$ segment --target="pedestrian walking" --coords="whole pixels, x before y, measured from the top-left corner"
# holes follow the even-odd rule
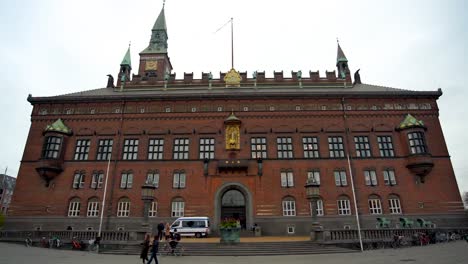
[[[149,234],[145,234],[145,237],[143,242],[141,243],[142,247],[141,253],[140,255],[141,260],[142,258],[142,263],[145,264],[145,261],[148,261],[148,253],[150,245],[150,236]]]
[[[151,256],[147,264],[150,264],[154,258],[155,261],[155,264],[159,264],[158,263],[157,255],[159,247],[159,242],[157,234],[154,238],[152,248]]]
[[[170,226],[168,222],[166,222],[165,231],[165,239],[166,241],[169,240],[170,236],[171,236],[170,231]]]
[[[157,225],[158,235],[157,233],[158,237],[158,240],[161,241],[163,236],[163,234],[165,227],[164,222],[163,224],[162,222]]]

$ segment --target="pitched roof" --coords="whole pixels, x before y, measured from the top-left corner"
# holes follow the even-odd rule
[[[44,131],[47,132],[56,132],[70,135],[72,132],[72,130],[64,124],[64,123],[60,118],[53,123],[54,124],[48,125],[47,125]]]
[[[130,46],[129,46],[125,55],[124,56],[123,61],[122,59],[121,65],[127,65],[131,67],[131,63],[130,50]]]
[[[339,61],[340,62],[348,62],[347,58],[346,57],[339,44],[338,42],[337,58],[337,65]]]
[[[420,127],[425,128],[424,122],[422,120],[418,120],[410,114],[407,114],[404,120],[399,124],[398,129],[405,129],[415,127]]]

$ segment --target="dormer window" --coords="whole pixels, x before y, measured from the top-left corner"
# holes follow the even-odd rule
[[[415,132],[412,132],[408,133],[408,137],[410,149],[410,153],[413,154],[423,154],[427,153],[427,147],[425,141],[424,133],[419,131]]]
[[[62,141],[62,137],[56,136],[49,136],[45,138],[42,155],[42,158],[47,159],[55,159],[59,158],[59,155],[61,147]]]

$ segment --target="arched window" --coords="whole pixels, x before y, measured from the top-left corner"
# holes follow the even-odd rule
[[[282,204],[283,212],[283,216],[296,216],[296,212],[295,199],[292,197],[287,197],[283,199]]]
[[[121,198],[118,203],[117,208],[117,217],[128,217],[130,213],[130,199],[126,198]]]
[[[158,207],[158,203],[156,200],[152,202],[149,208],[148,215],[150,217],[157,217]]]
[[[382,210],[381,201],[380,197],[379,197],[376,195],[370,195],[368,200],[369,208],[369,213],[372,214],[382,214]]]
[[[338,215],[351,215],[351,211],[350,202],[349,198],[346,196],[340,196],[337,201],[338,211]]]
[[[87,217],[98,217],[99,215],[99,211],[100,207],[99,204],[99,200],[95,197],[90,199],[89,199],[88,203],[87,212]]]
[[[390,214],[402,214],[402,212],[400,200],[398,196],[396,195],[392,194],[388,196],[389,208]]]
[[[174,200],[173,198],[172,205],[171,216],[174,217],[180,217],[184,216],[184,212],[185,204],[184,200],[181,198],[175,198]]]
[[[76,198],[71,199],[69,204],[68,215],[70,217],[78,217],[80,213],[80,198],[74,197]]]

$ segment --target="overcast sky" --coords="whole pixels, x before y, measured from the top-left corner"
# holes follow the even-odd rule
[[[468,156],[463,150],[468,140],[467,126],[468,70],[468,30],[467,1],[444,0],[436,1],[350,1],[326,0],[317,1],[291,0],[285,1],[235,0],[168,0],[165,9],[169,40],[168,52],[178,79],[182,78],[184,72],[193,72],[198,79],[202,72],[211,72],[218,78],[220,71],[228,71],[230,67],[230,33],[228,27],[213,33],[234,16],[235,46],[235,69],[242,71],[266,71],[267,76],[272,76],[275,69],[290,77],[292,70],[302,70],[304,76],[308,76],[309,70],[319,70],[323,77],[326,70],[335,70],[337,36],[347,57],[352,72],[360,68],[362,82],[412,90],[436,90],[440,87],[444,93],[438,102],[440,109],[440,119],[460,190],[468,192]],[[41,0],[2,1],[0,12],[0,82],[2,94],[0,118],[3,127],[0,131],[0,171],[13,176],[17,175],[30,125],[31,105],[26,101],[28,94],[35,96],[50,96],[104,87],[109,73],[116,76],[122,59],[130,41],[133,66],[137,73],[138,55],[148,44],[152,27],[162,7],[162,0]]]

